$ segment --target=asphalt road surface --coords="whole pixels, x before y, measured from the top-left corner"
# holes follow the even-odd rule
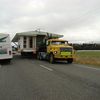
[[[62,64],[61,62],[54,64],[49,64],[48,62],[44,61],[39,61],[34,59],[30,59],[22,58],[19,56],[15,56],[11,64],[0,64],[0,100],[100,100],[100,69],[94,68],[89,67],[87,66],[76,64],[68,64],[64,62]]]

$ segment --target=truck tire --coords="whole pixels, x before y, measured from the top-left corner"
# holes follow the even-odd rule
[[[40,54],[39,59],[40,60],[42,60],[42,56]]]
[[[40,60],[39,56],[39,52],[37,55],[37,59]]]
[[[73,59],[69,59],[67,60],[68,64],[71,64],[73,61]]]
[[[51,53],[49,57],[49,62],[53,64],[54,62],[54,55]]]
[[[42,57],[40,53],[37,54],[37,59],[40,60],[42,60]]]

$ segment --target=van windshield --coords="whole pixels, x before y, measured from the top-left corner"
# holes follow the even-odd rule
[[[2,43],[6,42],[8,38],[7,37],[9,36],[3,36],[5,37],[0,37],[0,43]]]

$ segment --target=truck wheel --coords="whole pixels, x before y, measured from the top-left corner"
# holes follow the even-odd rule
[[[40,60],[39,53],[37,55],[37,59]]]
[[[42,56],[40,54],[39,59],[40,60],[42,60]]]
[[[67,61],[70,65],[73,61],[73,59],[68,59]]]
[[[37,54],[37,59],[40,60],[42,60],[42,57],[40,53]]]
[[[52,54],[50,54],[49,58],[49,62],[53,64],[54,62],[54,55]]]

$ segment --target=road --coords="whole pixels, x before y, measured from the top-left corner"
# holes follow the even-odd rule
[[[48,62],[44,61],[39,61],[34,59],[30,59],[22,58],[19,56],[15,56],[10,65],[8,64],[1,64],[0,67],[0,100],[100,100],[100,69],[88,67],[88,66],[76,64],[67,64],[63,62],[64,63],[49,64]]]

